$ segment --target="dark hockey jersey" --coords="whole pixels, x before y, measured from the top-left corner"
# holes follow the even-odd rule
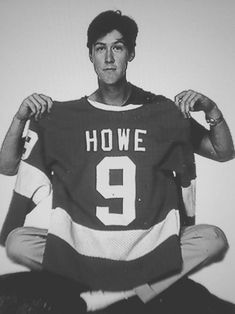
[[[178,209],[179,198],[173,174],[177,173],[181,178],[182,185],[187,186],[191,179],[195,178],[194,160],[191,146],[189,142],[189,122],[183,118],[173,103],[164,97],[151,94],[135,88],[129,103],[123,107],[112,106],[90,101],[85,96],[79,100],[64,102],[55,102],[49,115],[39,122],[31,121],[23,155],[9,212],[2,231],[3,241],[11,229],[23,224],[25,215],[52,193],[53,197],[51,215],[43,263],[45,269],[73,278],[93,289],[100,289],[113,291],[130,289],[144,283],[151,282],[181,268],[181,253],[178,235],[180,227]]]

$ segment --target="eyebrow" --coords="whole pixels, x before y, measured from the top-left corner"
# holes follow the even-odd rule
[[[126,44],[124,40],[122,38],[120,39],[119,39],[114,42],[113,43],[113,44],[122,43],[125,45]],[[107,45],[105,43],[97,41],[97,42],[94,43],[94,46],[99,45]]]

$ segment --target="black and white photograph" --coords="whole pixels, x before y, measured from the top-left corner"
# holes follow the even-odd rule
[[[234,90],[235,86],[235,2],[214,0],[96,0],[0,0],[0,87],[0,193],[1,199],[0,222],[0,314],[121,314],[235,314],[235,192],[235,152],[234,148],[235,122]]]

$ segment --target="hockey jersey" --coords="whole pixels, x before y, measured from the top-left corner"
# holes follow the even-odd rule
[[[2,231],[2,241],[12,229],[23,224],[25,215],[44,199],[53,193],[51,216],[43,262],[44,268],[77,280],[93,289],[98,289],[114,291],[130,289],[145,283],[154,281],[181,269],[181,254],[179,238],[179,218],[178,209],[179,199],[174,174],[180,175],[182,185],[187,186],[195,176],[194,158],[189,140],[189,122],[183,118],[173,103],[163,96],[157,96],[134,87],[129,103],[122,107],[112,106],[90,101],[85,96],[79,100],[64,102],[55,102],[49,115],[38,122],[31,121],[23,155],[9,212]]]

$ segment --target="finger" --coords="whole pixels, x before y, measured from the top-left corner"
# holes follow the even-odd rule
[[[53,101],[52,98],[43,94],[39,94],[47,103],[47,111],[50,112],[53,105]]]
[[[47,103],[40,95],[35,93],[35,94],[32,95],[32,97],[36,100],[39,105],[40,115],[41,116],[47,108]]]
[[[46,100],[42,97],[41,96],[40,94],[35,93],[32,95],[34,102],[34,104],[37,106],[38,110],[37,114],[36,114],[35,118],[38,120],[42,118],[43,114],[47,109],[48,111],[48,104]]]
[[[41,107],[43,103],[43,101],[45,105],[45,101],[37,97],[37,94],[33,94],[28,97],[28,98],[33,104],[34,102],[34,104],[37,108],[41,108]]]
[[[194,107],[196,96],[197,98],[197,93],[194,91],[190,90],[188,94],[188,96],[186,100],[188,112],[193,111],[194,111]]]
[[[191,95],[191,91],[189,91],[191,90],[187,91],[181,99],[180,102],[180,109],[183,114],[186,117],[184,118],[189,118],[191,116],[189,110],[189,100]]]
[[[196,111],[200,110],[199,106],[197,105],[200,105],[200,102],[197,101],[201,99],[201,95],[198,93],[197,92],[195,96],[192,100],[192,105],[191,103],[192,108],[191,111]]]
[[[47,111],[49,113],[53,104],[53,102],[51,98],[45,95],[41,94],[38,94],[36,93],[32,95],[35,100],[37,101],[40,106],[41,107],[37,110],[41,111],[37,114],[36,113],[36,118],[37,120],[42,118],[43,114]]]
[[[188,118],[187,112],[185,108],[185,103],[184,102],[180,102],[179,108],[184,117],[184,118]]]
[[[175,100],[176,105],[179,107],[181,100],[185,95],[187,93],[186,89],[185,91],[183,91],[176,95],[174,100]]]
[[[41,113],[42,105],[38,101],[35,96],[35,94],[32,95],[28,97],[30,98],[28,98],[33,105],[34,105],[36,112],[34,114],[35,120],[38,121],[39,119],[39,117]]]
[[[25,102],[27,106],[27,110],[28,109],[30,113],[29,112],[29,117],[35,116],[36,112],[37,114],[37,109],[34,104],[34,102],[33,104],[30,100],[26,100]]]

